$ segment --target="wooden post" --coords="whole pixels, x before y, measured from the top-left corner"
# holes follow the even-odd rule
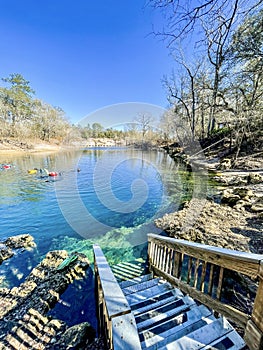
[[[245,332],[245,336],[244,338],[248,346],[252,350],[263,350],[263,259],[260,264],[259,273],[259,284],[254,304],[253,312],[252,313],[251,320],[248,321]]]

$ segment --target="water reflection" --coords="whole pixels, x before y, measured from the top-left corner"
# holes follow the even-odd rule
[[[88,149],[77,151],[67,151],[50,154],[39,154],[0,156],[0,163],[7,162],[13,165],[10,169],[0,172],[0,212],[1,222],[0,241],[15,234],[28,233],[34,237],[37,247],[33,252],[19,253],[1,265],[0,274],[3,278],[0,286],[10,288],[19,284],[24,280],[30,271],[44,256],[50,250],[65,249],[70,253],[76,251],[86,254],[89,260],[93,262],[92,245],[98,242],[111,265],[124,261],[131,261],[141,258],[146,259],[147,249],[146,245],[147,233],[162,233],[153,223],[154,219],[179,208],[182,202],[196,195],[206,195],[206,179],[202,174],[190,173],[180,164],[175,163],[165,152],[144,152],[128,149]],[[90,269],[84,281],[76,281],[61,297],[65,302],[56,307],[52,312],[53,316],[62,318],[66,315],[76,315],[72,322],[75,323],[87,320],[94,324],[92,274]],[[50,171],[56,171],[62,174],[58,179],[43,178],[36,174],[28,174],[28,169],[46,168]],[[67,304],[76,299],[76,303],[68,310]],[[85,311],[89,309],[91,313],[90,320]]]
[[[83,238],[90,240],[89,246],[95,241],[106,247],[120,246],[134,246],[141,244],[146,238],[145,232],[161,232],[152,225],[155,218],[177,209],[183,201],[190,198],[197,193],[206,194],[205,182],[200,174],[190,173],[180,164],[175,163],[165,152],[144,152],[137,150],[112,148],[108,149],[87,149],[76,151],[67,151],[49,154],[12,155],[0,158],[0,163],[7,162],[13,164],[12,168],[0,172],[0,214],[2,221],[2,227],[0,238],[22,233],[30,233],[35,237],[40,254],[44,254],[51,248],[56,248],[55,241],[57,237],[67,237],[83,242]],[[56,179],[42,178],[37,174],[28,174],[28,169],[46,168],[52,171],[61,172],[62,176]],[[70,249],[69,245],[65,242],[59,248]]]

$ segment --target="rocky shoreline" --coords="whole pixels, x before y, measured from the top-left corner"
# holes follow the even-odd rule
[[[175,143],[165,148],[166,151],[174,161],[182,163],[189,168],[189,172],[198,170],[206,172],[214,183],[217,191],[216,195],[209,196],[204,194],[198,194],[198,198],[193,198],[189,201],[185,203],[182,209],[174,213],[164,215],[164,217],[155,220],[155,225],[166,232],[172,237],[198,242],[211,245],[261,254],[263,253],[263,152],[258,150],[251,154],[241,154],[237,159],[229,154],[225,154],[224,149],[220,148],[200,151],[192,155],[178,144]]]
[[[193,198],[189,201],[185,203],[182,209],[174,213],[164,215],[163,217],[155,220],[155,225],[164,231],[171,237],[177,238],[219,247],[259,254],[263,254],[263,158],[258,159],[250,158],[248,163],[247,159],[241,159],[234,169],[222,169],[220,166],[210,172],[210,176],[216,183],[217,192],[216,196],[201,198]],[[231,283],[224,286],[224,290],[222,296],[222,301],[236,307],[246,313],[251,314],[257,287],[257,282],[249,277],[234,274],[232,279],[227,278]],[[243,335],[243,330],[235,325],[236,329]]]
[[[169,234],[169,236],[173,237],[226,248],[256,253],[263,255],[263,172],[259,171],[255,172],[248,172],[232,171],[230,172],[220,172],[213,175],[214,180],[218,182],[218,191],[216,201],[212,198],[194,198],[190,201],[185,203],[183,209],[173,213],[164,215],[164,217],[155,220],[155,225]]]
[[[48,311],[53,308],[56,303],[61,301],[60,296],[74,279],[79,279],[83,278],[90,264],[85,255],[76,252],[73,257],[69,257],[67,252],[63,250],[49,252],[43,260],[32,270],[23,283],[16,287],[10,289],[6,288],[0,288],[0,349],[5,350],[13,348],[22,350],[27,349],[103,349],[103,344],[100,339],[95,338],[96,332],[87,321],[70,327],[63,321],[47,316]],[[11,237],[1,243],[1,261],[11,258],[14,254],[14,250],[20,249],[20,255],[26,249],[33,249],[35,246],[34,240],[29,234]]]

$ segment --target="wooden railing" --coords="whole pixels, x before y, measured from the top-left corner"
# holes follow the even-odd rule
[[[237,324],[242,326],[245,331],[245,340],[248,346],[252,350],[263,350],[263,255],[253,254],[226,249],[165,237],[153,234],[148,234],[148,246],[149,268],[156,275],[161,276],[180,289],[201,303],[206,305],[217,313],[222,314]],[[252,313],[242,312],[238,308],[221,301],[222,294],[224,287],[224,274],[229,275],[230,272],[248,276],[254,280],[258,285]]]
[[[110,268],[102,251],[98,245],[93,245],[94,259],[95,285],[97,304],[98,334],[104,338],[108,349],[113,350],[139,350],[141,347],[136,325],[135,319],[132,313],[129,305],[113,273]]]

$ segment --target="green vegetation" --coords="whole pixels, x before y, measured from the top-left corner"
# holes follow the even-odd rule
[[[20,74],[10,74],[9,77],[1,79],[5,83],[5,87],[0,87],[0,139],[3,140],[10,138],[22,140],[33,140],[37,139],[45,141],[49,141],[53,139],[60,141],[64,138],[70,128],[70,123],[66,120],[64,111],[58,107],[54,107],[44,102],[34,98],[34,91],[30,86],[28,81]]]
[[[0,88],[0,142],[12,140],[16,140],[25,142],[37,142],[38,140],[53,143],[69,143],[73,141],[85,141],[91,138],[96,139],[100,139],[104,138],[113,140],[115,142],[126,140],[127,143],[131,142],[135,143],[139,141],[147,142],[151,140],[157,139],[161,136],[155,131],[151,130],[151,116],[140,116],[128,125],[125,126],[125,130],[119,130],[111,128],[105,129],[100,123],[96,122],[91,125],[72,125],[67,119],[64,111],[59,107],[55,107],[39,99],[35,98],[35,93],[30,84],[21,74],[14,73],[2,79],[4,86]]]

